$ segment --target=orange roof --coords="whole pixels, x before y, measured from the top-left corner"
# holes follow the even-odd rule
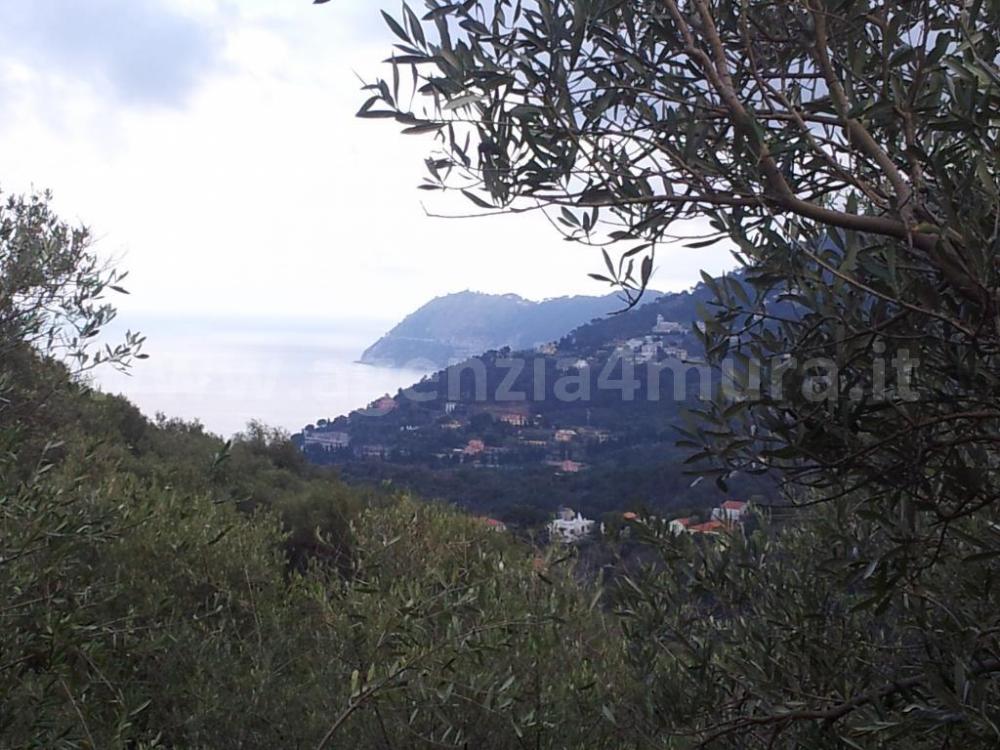
[[[626,512],[622,515],[624,520],[638,520],[638,515],[633,512]]]
[[[711,533],[719,530],[725,528],[725,524],[720,521],[714,520],[705,523],[689,527],[689,531],[696,533]]]
[[[722,504],[722,508],[728,510],[741,510],[747,506],[746,501],[730,500],[726,501]]]

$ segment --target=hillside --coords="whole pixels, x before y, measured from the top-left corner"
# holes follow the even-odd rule
[[[409,315],[364,352],[360,361],[374,366],[401,367],[418,362],[431,368],[441,368],[492,349],[507,347],[516,350],[533,348],[540,344],[558,339],[576,327],[593,319],[603,317],[622,309],[623,303],[615,294],[601,297],[582,296],[562,297],[535,302],[513,294],[496,295],[464,291],[435,298]]]
[[[709,397],[718,378],[701,362],[701,342],[693,332],[698,306],[708,301],[711,292],[701,284],[690,291],[663,295],[627,312],[583,324],[552,344],[511,353],[492,351],[441,370],[411,388],[347,415],[309,425],[295,438],[313,462],[338,465],[346,478],[364,482],[388,480],[425,496],[443,498],[475,511],[494,514],[516,524],[544,516],[565,504],[593,515],[624,510],[686,511],[711,506],[725,496],[713,482],[693,483],[687,452],[675,446],[686,411],[698,407],[701,396]],[[728,489],[742,497],[773,494],[774,486],[767,480],[743,476]]]

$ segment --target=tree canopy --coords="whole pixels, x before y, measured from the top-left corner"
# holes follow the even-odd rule
[[[702,718],[700,740],[749,747],[785,742],[881,743],[926,741],[941,747],[969,729],[965,742],[988,743],[995,734],[997,661],[996,616],[989,613],[1000,543],[996,533],[1000,429],[998,381],[1000,258],[1000,4],[993,2],[810,0],[782,3],[754,0],[466,0],[427,0],[419,16],[412,3],[386,22],[397,39],[389,76],[370,85],[359,117],[396,119],[407,133],[434,137],[424,190],[461,191],[480,214],[543,211],[568,239],[601,247],[606,267],[595,278],[620,288],[633,304],[673,242],[697,248],[725,241],[739,265],[737,274],[705,280],[715,297],[697,331],[727,384],[686,426],[683,442],[722,485],[734,471],[779,472],[787,492],[770,505],[820,533],[783,542],[783,555],[823,561],[806,577],[767,584],[784,593],[772,605],[788,615],[789,643],[777,644],[764,624],[755,636],[742,629],[764,615],[752,600],[750,579],[725,593],[727,575],[708,581],[688,568],[686,583],[700,588],[693,602],[675,590],[658,601],[650,582],[635,589],[663,663],[687,663],[700,690],[729,682],[732,715]],[[864,610],[874,617],[830,653],[847,661],[820,666],[807,647],[810,622],[850,618]],[[851,670],[852,659],[869,648],[877,674],[854,685],[806,684],[824,670]],[[944,695],[933,688],[954,664],[970,665]],[[731,661],[734,631],[755,642],[739,665]],[[969,566],[980,564],[982,587],[961,585]],[[708,612],[709,630],[685,635]],[[954,616],[948,624],[931,622],[937,608]],[[689,601],[688,620],[676,616],[681,601]],[[958,632],[981,634],[959,645]]]
[[[811,1],[794,2],[550,0],[451,3],[429,0],[421,18],[406,4],[399,19],[385,17],[397,38],[390,79],[373,83],[359,116],[395,118],[407,133],[433,133],[438,147],[428,161],[427,189],[461,191],[484,212],[544,210],[570,239],[601,245],[627,244],[615,260],[605,248],[606,271],[595,276],[618,286],[634,301],[648,283],[656,250],[685,235],[693,248],[725,239],[742,267],[739,277],[707,281],[716,294],[701,331],[710,358],[726,366],[740,393],[710,403],[685,442],[713,463],[721,484],[732,471],[780,469],[786,478],[832,498],[866,488],[866,501],[886,499],[890,513],[926,511],[936,528],[996,501],[998,310],[1000,72],[997,3]],[[703,223],[708,222],[709,236],[690,237]]]

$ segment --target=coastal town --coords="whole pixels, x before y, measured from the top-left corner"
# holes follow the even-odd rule
[[[317,420],[292,437],[310,462],[336,467],[348,481],[387,483],[448,502],[519,528],[543,528],[562,505],[572,507],[587,517],[604,521],[608,513],[639,510],[672,519],[707,512],[721,501],[718,487],[691,478],[690,450],[677,445],[685,411],[699,407],[706,367],[698,354],[703,346],[692,326],[695,298],[679,293],[620,317],[596,320],[559,339],[522,352],[494,351],[426,376],[409,388],[381,396],[347,415]],[[765,496],[773,490],[766,478],[740,475],[731,491],[742,497]],[[696,534],[714,532],[713,519],[707,516],[691,523]]]
[[[304,452],[320,462],[354,460],[421,462],[438,466],[464,466],[498,469],[508,465],[541,464],[560,474],[574,474],[586,470],[595,454],[626,437],[630,423],[620,421],[606,409],[557,409],[559,396],[546,392],[540,397],[505,400],[466,398],[437,398],[428,404],[386,394],[352,414],[307,425],[296,438]],[[696,364],[687,347],[688,326],[659,316],[645,335],[610,340],[598,347],[575,347],[572,338],[541,345],[530,355],[553,366],[558,373],[575,376],[589,392],[591,379],[602,375],[599,371],[610,363],[629,368],[653,364]],[[636,390],[646,382],[636,375]],[[608,385],[598,381],[594,389]]]

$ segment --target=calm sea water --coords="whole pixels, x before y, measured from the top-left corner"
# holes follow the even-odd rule
[[[426,372],[377,368],[355,363],[363,351],[393,324],[383,321],[328,322],[285,320],[170,319],[147,317],[128,321],[148,338],[145,351],[151,358],[136,363],[128,376],[107,369],[95,375],[96,384],[106,392],[124,394],[149,416],[161,411],[168,416],[199,420],[211,431],[227,437],[243,428],[251,418],[294,432],[319,419],[332,418],[363,406],[382,395],[417,382]]]

